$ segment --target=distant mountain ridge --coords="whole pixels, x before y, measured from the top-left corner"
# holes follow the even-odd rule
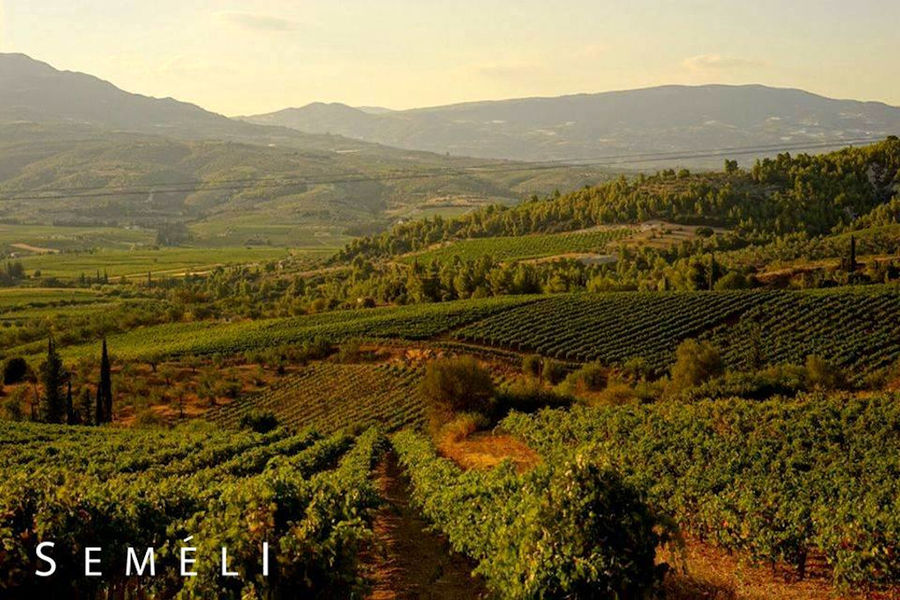
[[[900,133],[900,108],[881,103],[831,99],[800,90],[751,85],[713,85],[691,86],[670,85],[643,89],[554,97],[475,102],[374,114],[338,103],[320,103],[242,118],[248,122],[284,126],[311,133],[328,133],[404,148],[470,156],[524,160],[562,160],[621,154],[700,151],[718,148],[789,144],[818,144],[832,140],[885,136]]]
[[[400,149],[333,135],[308,134],[290,128],[241,122],[171,98],[162,99],[132,94],[91,75],[59,70],[22,54],[0,54],[0,218],[5,222],[138,225],[151,226],[168,221],[191,222],[208,241],[239,244],[259,238],[290,245],[343,245],[348,231],[378,231],[397,221],[449,211],[452,215],[489,202],[512,204],[531,195],[584,186],[608,177],[594,168],[535,169],[529,165],[495,162]],[[478,171],[466,171],[473,164]]]
[[[181,139],[217,139],[267,145],[274,144],[318,150],[347,149],[362,149],[371,145],[348,139],[330,138],[278,126],[265,126],[239,121],[172,98],[157,98],[127,92],[109,82],[85,73],[58,70],[48,64],[18,53],[0,53],[0,124],[17,122],[54,123],[70,126],[88,125],[114,131],[159,135]]]

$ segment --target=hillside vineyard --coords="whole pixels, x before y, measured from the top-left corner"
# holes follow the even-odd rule
[[[233,119],[175,100],[138,96],[86,74],[59,70],[20,54],[0,56],[0,598],[97,600],[488,599],[884,599],[900,597],[900,195],[900,110],[881,103],[834,100],[797,90],[711,84],[395,110],[322,104]],[[197,29],[205,43],[219,26],[237,51],[246,43],[274,58],[259,79],[291,62],[284,89],[300,78],[310,94],[321,88],[307,69],[329,53],[289,53],[292,44],[316,42],[331,13],[311,0],[304,19],[227,10]],[[666,60],[696,76],[768,68],[749,59],[714,55]],[[402,16],[381,6],[378,34],[399,44],[394,21],[415,32],[429,32],[424,3]],[[582,56],[574,45],[544,53],[553,20],[545,17],[541,37],[527,36],[541,56]],[[332,71],[335,78],[391,47],[379,42]],[[328,38],[342,46],[366,38],[373,21]],[[160,6],[157,13],[189,21],[191,11]],[[420,38],[415,46],[424,66],[432,53]],[[494,8],[485,5],[465,18],[486,18]],[[383,82],[373,74],[364,87],[375,91]],[[504,29],[521,30],[513,10]]]

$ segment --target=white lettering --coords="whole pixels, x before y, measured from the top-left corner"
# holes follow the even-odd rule
[[[49,567],[45,570],[39,570],[35,571],[35,574],[40,577],[48,577],[54,574],[56,571],[57,566],[55,561],[51,558],[43,553],[43,548],[53,548],[56,544],[53,542],[43,542],[38,545],[36,550],[37,558],[47,563]]]
[[[102,560],[91,556],[96,552],[100,552],[103,550],[98,547],[85,547],[85,576],[102,576],[102,572],[98,571],[93,571],[90,567],[94,564],[99,564]]]
[[[144,572],[149,562],[150,576],[156,576],[155,565],[155,557],[154,548],[150,547],[146,551],[142,561],[138,565],[137,555],[134,549],[129,546],[127,550],[126,575],[131,577],[133,565],[137,576],[143,576]]]

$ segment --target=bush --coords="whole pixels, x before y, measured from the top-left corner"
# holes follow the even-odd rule
[[[581,394],[600,391],[606,387],[608,380],[608,373],[607,369],[598,363],[590,363],[583,366],[579,369],[569,374],[561,384],[562,389],[567,393],[572,394]]]
[[[12,395],[0,401],[0,411],[5,419],[16,421],[20,421],[24,419],[24,408],[23,403],[20,397],[16,395]]]
[[[796,365],[779,365],[748,373],[729,373],[682,392],[681,397],[689,401],[738,397],[753,400],[764,400],[775,396],[792,397],[806,389],[806,369]]]
[[[522,370],[523,374],[537,378],[541,376],[542,366],[542,359],[540,355],[533,354],[524,357],[522,363]]]
[[[24,358],[19,357],[15,357],[7,360],[4,365],[3,372],[3,384],[8,385],[18,383],[24,380],[28,372],[28,365]]]
[[[446,422],[457,412],[474,412],[485,414],[490,413],[490,401],[494,392],[494,386],[489,372],[482,368],[474,358],[466,356],[457,358],[439,359],[428,364],[421,386],[421,390],[428,404],[428,409],[433,421]]]
[[[687,339],[680,344],[676,350],[676,360],[671,369],[671,381],[670,386],[673,391],[678,392],[703,383],[722,374],[724,369],[723,361],[717,348],[708,342],[699,342],[693,339]]]
[[[554,360],[547,360],[543,366],[543,375],[546,380],[553,385],[560,383],[566,376],[568,371],[564,363]]]
[[[622,370],[624,375],[634,382],[648,379],[650,376],[652,371],[647,360],[643,357],[639,356],[635,356],[628,359],[624,364]]]
[[[497,420],[504,418],[509,412],[516,411],[526,413],[534,413],[544,408],[564,408],[569,406],[573,403],[573,399],[546,389],[536,381],[516,382],[498,394],[495,399],[493,409],[493,415]]]
[[[741,272],[731,271],[717,281],[713,287],[717,290],[727,290],[744,289],[749,287],[747,279]]]
[[[507,550],[486,559],[479,568],[503,598],[571,598],[592,599],[648,597],[662,580],[666,567],[654,564],[657,545],[669,541],[655,531],[660,525],[637,491],[626,483],[612,466],[589,459],[591,452],[585,451],[556,469],[544,493],[536,496],[534,508],[515,520],[503,536],[500,547]]]
[[[846,379],[842,370],[826,361],[823,357],[816,355],[808,355],[805,362],[806,380],[807,386],[814,389],[829,390],[840,389],[846,385]]]
[[[250,429],[255,432],[260,433],[266,433],[275,429],[279,423],[277,418],[273,413],[264,411],[257,411],[255,410],[245,415],[241,418],[240,425],[241,428]]]

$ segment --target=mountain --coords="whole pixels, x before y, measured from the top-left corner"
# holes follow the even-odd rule
[[[831,99],[800,90],[751,85],[736,86],[716,85],[690,86],[673,85],[634,90],[564,96],[467,103],[376,114],[340,104],[316,104],[243,118],[247,122],[284,126],[311,133],[332,133],[361,140],[412,149],[469,156],[537,161],[620,156],[650,153],[704,153],[711,149],[783,145],[816,147],[835,139],[879,138],[900,132],[900,108],[876,102]],[[690,157],[681,159],[682,164],[696,160]],[[712,163],[721,164],[721,157],[716,156]]]
[[[106,81],[85,73],[58,70],[48,64],[22,54],[0,53],[0,123],[28,122],[94,126],[108,130],[145,133],[183,139],[215,139],[299,147],[309,150],[362,149],[367,145],[352,140],[307,134],[281,127],[268,127],[234,120],[192,104],[169,98],[156,98],[127,92]]]
[[[21,54],[0,54],[0,220],[7,222],[132,225],[152,226],[163,221],[186,222],[212,243],[241,243],[250,238],[294,245],[341,243],[347,231],[375,231],[399,220],[429,214],[456,214],[488,202],[514,203],[532,194],[581,186],[605,178],[597,169],[535,169],[530,165],[455,157],[389,147],[332,135],[308,134],[290,128],[240,122],[170,98],[161,99],[132,94],[90,75],[59,70]],[[361,112],[348,107],[344,117]]]

